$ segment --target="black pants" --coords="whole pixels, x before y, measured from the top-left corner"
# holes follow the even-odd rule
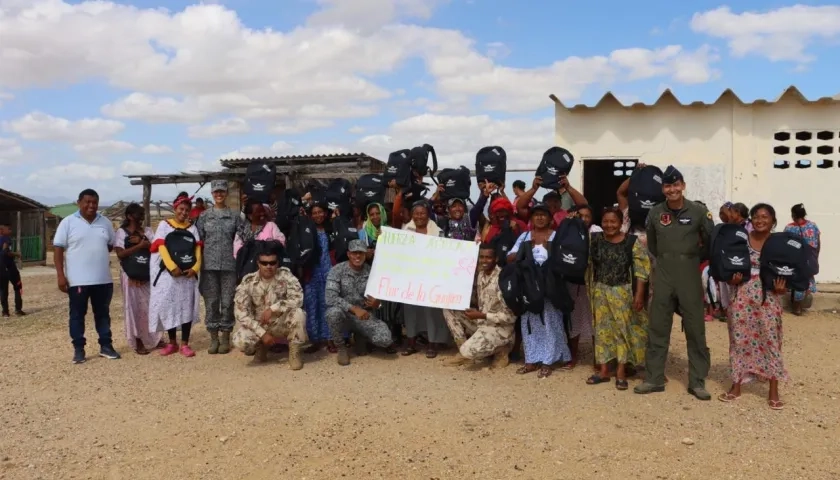
[[[99,345],[104,346],[112,346],[112,340],[110,310],[110,305],[113,293],[113,284],[102,284],[98,285],[78,286],[68,287],[69,305],[69,329],[72,342],[75,347],[84,347],[86,343],[85,334],[85,318],[89,303],[92,308],[95,328],[99,337]]]
[[[0,271],[0,303],[3,313],[9,313],[9,305],[8,301],[9,291],[9,286],[11,285],[14,291],[15,303],[15,311],[21,311],[23,306],[22,295],[22,287],[20,274],[16,268],[14,269],[8,269],[4,271]]]
[[[188,344],[190,336],[191,329],[192,323],[188,322],[181,325],[182,339],[182,343]],[[167,329],[168,336],[170,343],[175,343],[177,340],[177,328]]]

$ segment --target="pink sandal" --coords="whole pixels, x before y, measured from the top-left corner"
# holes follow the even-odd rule
[[[186,344],[185,344],[181,346],[180,351],[181,355],[185,357],[193,357],[196,355],[194,351]]]
[[[178,344],[168,343],[161,349],[160,354],[162,356],[168,356],[177,352],[178,350]]]

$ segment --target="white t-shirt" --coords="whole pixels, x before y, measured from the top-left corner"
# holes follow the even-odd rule
[[[113,284],[110,268],[110,249],[115,243],[115,233],[111,221],[98,214],[94,220],[90,223],[81,216],[79,211],[63,219],[57,228],[53,242],[54,246],[64,248],[65,272],[69,287],[108,284]]]

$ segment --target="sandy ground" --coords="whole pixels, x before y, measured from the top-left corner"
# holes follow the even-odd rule
[[[664,394],[641,396],[615,390],[612,385],[588,386],[583,382],[591,370],[585,366],[544,379],[516,375],[514,365],[498,373],[479,368],[450,369],[442,365],[443,358],[367,356],[342,369],[327,353],[307,356],[303,371],[288,371],[284,355],[272,356],[272,363],[255,367],[241,354],[207,355],[208,334],[199,326],[193,343],[197,358],[138,356],[129,350],[123,337],[122,298],[116,294],[112,306],[114,336],[123,360],[111,361],[95,357],[83,365],[71,365],[72,352],[66,326],[66,297],[56,290],[53,276],[32,270],[25,278],[25,301],[30,317],[0,320],[0,404],[3,410],[0,443],[0,479],[139,479],[164,477],[179,479],[320,479],[324,478],[417,479],[821,479],[840,478],[837,456],[840,365],[836,360],[840,324],[836,315],[813,313],[803,318],[786,318],[785,358],[793,381],[781,388],[787,408],[778,413],[765,406],[766,384],[750,385],[737,403],[699,402],[686,393],[686,359],[683,335],[675,327],[668,373],[672,381]],[[728,388],[727,326],[717,322],[707,324],[713,365],[707,387],[715,395]],[[89,345],[96,346],[91,318],[88,322]]]

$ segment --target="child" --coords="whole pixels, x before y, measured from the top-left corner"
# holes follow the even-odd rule
[[[15,260],[20,254],[11,250],[12,241],[11,236],[12,232],[10,226],[6,224],[0,224],[0,304],[2,304],[2,317],[10,317],[8,301],[9,287],[11,283],[14,292],[15,300],[15,311],[16,315],[21,316],[26,315],[22,308],[22,286],[21,277],[16,264]]]

